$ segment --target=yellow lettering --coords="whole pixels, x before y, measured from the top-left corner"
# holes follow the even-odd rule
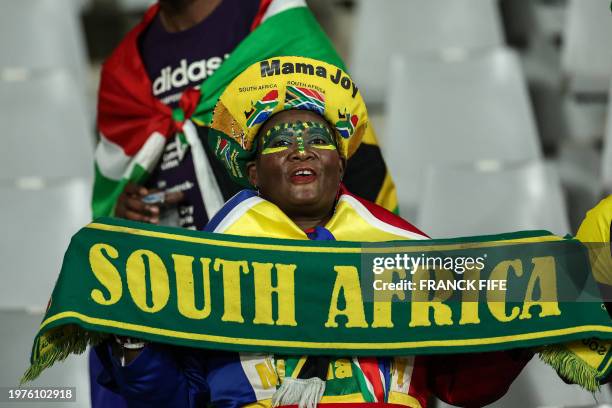
[[[352,366],[351,362],[347,359],[339,359],[334,362],[334,370],[335,378],[340,379],[352,377],[353,373],[352,372]]]
[[[361,289],[359,280],[358,269],[352,266],[335,266],[334,270],[337,274],[336,280],[334,286],[328,314],[328,319],[324,327],[338,327],[336,320],[337,316],[342,315],[347,317],[346,328],[357,327],[367,328],[368,325],[365,319],[365,315]],[[339,309],[338,305],[339,295],[342,289],[345,301],[345,309]]]
[[[476,324],[480,323],[479,314],[479,296],[480,292],[477,287],[476,290],[468,290],[462,291],[461,315],[459,323],[461,325],[472,324]],[[463,278],[467,281],[479,282],[481,269],[472,269],[465,272]]]
[[[110,297],[106,298],[101,290],[95,288],[91,292],[91,298],[97,303],[103,305],[111,305],[116,303],[122,296],[122,284],[121,277],[118,271],[107,257],[114,259],[118,259],[118,251],[113,247],[106,244],[101,243],[91,246],[89,253],[89,263],[94,275],[107,291]],[[106,253],[105,257],[103,250]]]
[[[429,290],[419,290],[420,284],[420,280],[430,280],[430,273],[428,269],[419,268],[415,273],[413,279],[416,284],[415,290],[412,291],[411,312],[411,320],[408,327],[427,326],[431,326],[430,315],[430,309],[433,309],[434,320],[437,326],[453,325],[452,316],[452,310],[449,305],[441,303],[452,296],[452,290],[436,290],[434,294],[434,298],[430,300],[429,294]],[[443,269],[436,269],[434,272],[437,281],[444,280],[455,280],[451,271]]]
[[[400,300],[405,300],[405,292],[397,288],[397,290],[388,290],[374,291],[373,314],[372,328],[390,328],[394,327],[392,320],[392,303],[394,297]],[[377,277],[384,282],[393,282],[394,274],[397,274],[401,280],[406,278],[406,271],[403,269],[386,269]]]
[[[162,260],[158,255],[151,251],[142,249],[135,251],[127,258],[126,269],[128,288],[132,298],[137,307],[145,312],[154,313],[160,310],[167,304],[170,294],[168,273]],[[146,282],[146,278],[147,262],[148,265],[151,293],[151,306],[147,305],[146,296],[147,291]]]
[[[516,319],[520,312],[520,307],[513,307],[509,315],[506,314],[506,292],[498,289],[487,291],[487,305],[492,315],[500,322],[509,322]],[[523,267],[520,259],[503,261],[496,265],[490,275],[490,280],[508,280],[508,272],[511,267],[514,271],[515,275],[520,278],[523,274]]]
[[[249,270],[247,261],[232,261],[220,259],[216,259],[214,265],[214,270],[218,272],[222,272],[224,300],[224,313],[222,317],[222,321],[227,321],[243,323],[244,319],[242,315],[241,302],[241,283],[240,272],[248,274]]]
[[[276,325],[297,326],[295,318],[295,304],[294,273],[297,265],[275,264],[277,279],[277,285],[272,287],[272,264],[253,262],[252,264],[254,276],[255,298],[255,315],[253,323],[273,325],[274,321],[272,315],[272,294],[277,293],[278,317]]]
[[[373,301],[373,319],[372,328],[390,328],[394,327],[392,320],[392,301]]]
[[[326,380],[329,380],[334,379],[333,369],[333,365],[331,361],[328,365],[327,375],[326,376]]]
[[[558,305],[555,259],[551,256],[543,257],[533,258],[532,263],[534,266],[528,284],[523,305],[523,309],[519,319],[529,319],[532,317],[530,313],[530,308],[534,306],[540,306],[541,310],[538,317],[555,316],[561,315]],[[535,301],[533,298],[536,283],[539,287],[540,299]]]
[[[191,319],[205,319],[211,314],[210,269],[211,258],[200,258],[202,266],[202,279],[203,305],[202,309],[198,309],[195,304],[195,290],[193,268],[192,268],[194,257],[184,255],[172,254],[176,276],[177,294],[178,310],[181,315]]]

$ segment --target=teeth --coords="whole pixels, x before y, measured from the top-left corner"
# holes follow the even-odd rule
[[[313,173],[312,171],[308,170],[299,170],[294,174],[301,176],[305,176],[312,175]]]

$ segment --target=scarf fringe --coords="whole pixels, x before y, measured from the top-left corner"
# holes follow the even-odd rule
[[[315,408],[320,401],[325,390],[325,382],[319,378],[315,377],[306,379],[298,379],[289,377],[284,379],[282,384],[272,397],[272,406],[275,407],[289,405],[297,405],[301,408]]]
[[[599,372],[561,345],[552,345],[546,347],[539,351],[539,358],[544,362],[554,368],[560,376],[572,383],[574,383],[591,392],[599,391],[600,385],[598,380]]]
[[[49,350],[44,351],[34,358],[30,366],[23,375],[20,381],[20,385],[34,380],[40,375],[42,371],[48,368],[57,362],[65,360],[70,354],[81,354],[86,350],[88,346],[96,346],[108,338],[109,334],[90,331],[87,331],[75,325],[69,326],[70,334],[63,336],[58,340],[53,342]],[[67,330],[69,327],[62,327],[58,330]],[[39,338],[34,346],[37,347],[40,340]]]

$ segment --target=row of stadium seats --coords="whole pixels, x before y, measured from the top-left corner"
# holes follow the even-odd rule
[[[417,0],[389,0],[380,8],[375,2],[362,0],[359,4],[351,70],[370,104],[383,106],[385,124],[381,142],[388,164],[397,184],[400,212],[437,236],[502,232],[512,225],[516,228],[548,229],[559,234],[571,233],[563,189],[583,169],[545,162],[520,55],[505,47],[496,0],[422,2]],[[564,29],[563,68],[574,90],[586,92],[584,84],[591,84],[590,92],[601,91],[595,84],[609,81],[612,68],[612,53],[605,49],[605,40],[612,29],[606,18],[610,6],[603,0],[588,0],[579,2],[570,1],[567,8],[568,20]],[[443,180],[455,171],[460,173],[462,186],[489,180],[494,188],[487,191],[490,197],[530,197],[522,211],[511,211],[514,200],[503,206],[495,206],[493,220],[480,217],[488,199],[478,196],[478,202],[456,214],[456,189],[451,194]],[[600,180],[589,179],[581,189],[590,192],[579,214],[602,193],[604,184],[609,183],[611,160],[607,155]],[[539,192],[547,201],[523,193],[520,188],[524,186],[547,186],[551,190]],[[483,173],[478,166],[484,161],[498,170]],[[603,40],[584,42],[596,32]],[[459,215],[443,222],[444,216],[435,213]],[[591,54],[598,56],[592,67],[588,63]],[[605,154],[609,155],[611,142],[605,141]],[[521,2],[526,8],[537,2]],[[509,182],[515,190],[502,185]]]
[[[458,59],[447,60],[437,57],[413,58],[393,57],[390,80],[393,84],[387,96],[387,116],[386,131],[383,137],[383,149],[389,166],[398,186],[400,213],[415,216],[415,210],[423,198],[427,169],[431,166],[442,166],[455,163],[471,163],[483,160],[512,161],[523,160],[537,160],[542,158],[536,130],[518,58],[513,52],[503,47]]]
[[[4,367],[0,372],[0,386],[16,386],[27,367],[30,348],[62,263],[62,256],[73,233],[91,220],[89,205],[93,167],[93,157],[91,109],[94,105],[85,99],[88,65],[79,13],[84,0],[0,0],[0,24],[3,33],[0,37],[0,115],[4,135],[0,158],[3,170],[0,176],[0,222],[3,232],[0,242],[0,257],[3,261],[2,278],[7,283],[0,288],[0,342],[3,346],[0,355]],[[71,358],[44,373],[30,386],[76,386],[76,403],[68,404],[77,407],[90,407],[86,356]],[[2,406],[39,407],[41,402],[5,402]]]
[[[357,15],[357,25],[351,69],[368,103],[382,106],[385,120],[381,141],[384,154],[397,186],[400,212],[433,237],[453,237],[532,229],[546,229],[560,235],[573,232],[569,220],[564,188],[568,181],[560,179],[559,172],[579,187],[579,193],[589,192],[589,204],[601,193],[612,164],[612,125],[606,134],[602,180],[593,183],[574,167],[568,168],[544,156],[520,55],[505,47],[496,0],[453,0],[445,1],[389,0],[382,8],[377,2],[361,0]],[[571,92],[607,92],[612,72],[612,58],[607,41],[612,35],[609,19],[609,4],[604,0],[570,0],[567,10],[569,18],[565,25],[562,69]],[[606,388],[595,396],[562,382],[550,368],[535,358],[519,377],[506,396],[490,406],[497,408],[555,406],[592,406],[595,401],[611,401],[610,391]],[[577,125],[592,118],[592,108],[579,105],[570,112],[577,134],[586,133]],[[536,1],[520,1],[525,8],[533,7]],[[437,408],[450,407],[438,401]],[[562,119],[557,116],[550,119],[556,122]]]
[[[10,69],[2,74],[14,77],[21,74],[15,74],[15,70],[42,72],[55,69],[66,70],[74,82],[73,87],[79,87],[72,92],[82,92],[86,80],[87,58],[84,39],[79,17],[79,8],[74,0],[0,0],[0,22],[4,35],[0,36],[0,66],[3,70]]]
[[[4,205],[0,217],[5,230],[0,247],[0,257],[7,260],[3,269],[3,277],[28,290],[15,290],[5,285],[0,293],[0,306],[11,308],[44,308],[61,264],[63,251],[75,230],[90,220],[89,202],[93,169],[92,125],[84,95],[86,62],[86,56],[77,5],[73,0],[0,0],[0,25],[12,35],[0,36],[0,104],[0,122],[6,135],[4,145],[0,152],[3,171],[0,177],[0,199]],[[24,248],[38,248],[39,256],[24,256]]]
[[[514,31],[523,30],[530,40],[522,60],[532,85],[538,87],[534,101],[543,143],[557,149],[566,135],[583,143],[600,140],[605,120],[605,100],[612,74],[612,53],[606,42],[612,35],[612,27],[609,23],[609,3],[605,0],[504,0],[448,1],[424,2],[417,0],[390,0],[385,2],[385,7],[379,7],[376,1],[360,0],[354,30],[351,64],[352,71],[368,102],[385,103],[384,95],[391,85],[386,67],[392,56],[398,54],[407,58],[426,55],[463,55],[504,46],[501,21],[497,7],[500,2],[504,12],[506,34],[512,39]]]
[[[378,1],[360,0],[353,45],[352,72],[357,83],[362,85],[367,102],[383,102],[388,86],[385,73],[379,69],[388,62],[394,53],[410,57],[427,55],[451,55],[500,47],[504,45],[503,31],[499,14],[497,0],[448,0],[432,1],[410,0],[385,0],[383,8]],[[564,26],[562,56],[562,69],[570,79],[573,90],[607,92],[612,74],[612,53],[608,41],[612,36],[612,27],[609,23],[609,2],[605,0],[569,0],[567,7],[567,20]],[[523,14],[536,14],[536,0],[514,0],[515,6],[526,8]],[[543,30],[536,26],[531,31]]]

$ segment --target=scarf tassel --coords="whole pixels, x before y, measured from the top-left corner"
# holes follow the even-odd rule
[[[285,378],[282,384],[272,397],[272,403],[273,407],[289,405],[297,405],[301,408],[315,408],[320,401],[325,390],[325,381],[315,377],[306,379],[292,378]]]
[[[558,345],[548,346],[539,351],[539,356],[542,361],[554,368],[561,377],[572,383],[574,383],[591,392],[595,392],[599,390],[600,385],[598,380],[599,374],[596,369],[590,366],[574,354],[562,346]]]
[[[77,326],[72,325],[58,329],[64,331],[68,330],[71,334],[62,336],[61,340],[54,341],[51,348],[40,353],[34,360],[24,374],[20,381],[20,385],[35,379],[40,375],[42,371],[50,367],[57,362],[65,360],[70,354],[81,354],[90,346],[94,347],[104,341],[110,335],[103,333],[88,331],[84,330]],[[41,339],[37,339],[36,348]]]

